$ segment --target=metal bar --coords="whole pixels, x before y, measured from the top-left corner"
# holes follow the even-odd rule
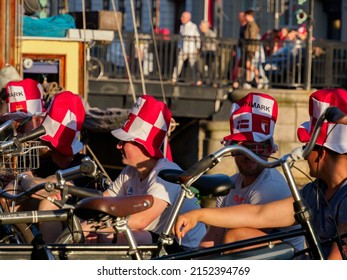
[[[311,80],[312,60],[312,48],[313,28],[313,23],[314,17],[313,19],[314,13],[314,0],[310,0],[309,7],[308,23],[307,28],[306,49],[305,71],[305,89],[310,91],[311,87]]]
[[[65,221],[68,219],[68,215],[71,210],[67,209],[61,209],[63,210],[41,211],[28,211],[16,212],[6,213],[0,214],[0,224],[16,224],[27,223],[48,222],[61,221]]]
[[[178,260],[199,258],[215,254],[219,254],[229,250],[233,250],[250,246],[257,245],[277,240],[281,240],[302,235],[306,233],[301,229],[292,230],[278,233],[275,233],[263,236],[236,242],[225,244],[217,245],[213,247],[193,250],[190,250],[185,252],[173,254],[166,256],[161,257],[158,259],[173,259]]]

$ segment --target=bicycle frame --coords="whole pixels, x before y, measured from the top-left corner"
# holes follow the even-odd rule
[[[281,166],[291,191],[294,201],[294,208],[296,221],[301,224],[304,229],[300,231],[296,230],[289,231],[282,233],[266,235],[266,237],[250,239],[246,241],[223,245],[210,248],[202,249],[190,252],[186,252],[172,255],[165,257],[161,257],[164,259],[186,259],[192,257],[197,257],[206,256],[227,250],[237,249],[244,247],[287,238],[299,235],[305,235],[313,256],[316,259],[325,259],[323,251],[314,228],[312,225],[310,209],[306,205],[305,201],[301,197],[296,185],[295,180],[290,168],[290,165],[295,158],[292,154],[288,154],[277,160],[269,162],[264,160],[249,150],[241,146],[236,145],[225,147],[198,162],[185,172],[179,176],[180,183],[186,187],[188,187],[204,173],[218,164],[225,155],[232,153],[242,154],[253,160],[260,165],[266,168],[272,168]],[[295,153],[299,152],[296,149]]]
[[[108,213],[105,209],[107,204],[107,197],[102,198],[92,198],[84,201],[82,200],[75,208],[75,214],[83,219],[87,219],[91,216],[95,216],[95,214],[91,214],[96,211],[103,212],[103,216],[108,215],[108,219],[103,217],[98,219],[103,219],[105,224],[108,224],[113,226],[116,232],[124,232],[127,241],[130,246],[131,251],[130,252],[136,256],[136,259],[142,259],[138,245],[132,233],[127,224],[128,216],[123,213],[118,215],[116,213],[112,214]],[[191,188],[182,187],[180,193],[173,206],[170,215],[155,247],[156,248],[152,253],[156,257],[167,254],[165,247],[173,244],[175,238],[171,231],[172,227],[176,220],[186,198],[191,199],[196,196]],[[201,195],[214,195],[225,194],[229,189],[233,187],[229,176],[221,174],[217,174],[213,175],[206,175],[194,184],[195,189],[199,191]],[[163,173],[159,172],[159,176],[163,178],[168,177],[173,179],[183,171],[177,170],[163,170]],[[83,214],[87,211],[91,211],[89,215]],[[133,196],[128,197],[119,198],[119,199],[130,198]],[[126,208],[125,204],[122,208]],[[87,200],[92,200],[92,204],[91,202]]]
[[[186,198],[193,198],[195,195],[192,189],[182,188],[179,197],[175,202],[170,216],[157,244],[138,245],[130,229],[127,224],[128,216],[138,209],[141,202],[132,196],[128,197],[92,197],[81,200],[74,208],[49,211],[32,211],[9,213],[0,215],[0,223],[6,224],[27,223],[32,223],[54,221],[69,221],[73,226],[69,227],[76,229],[72,233],[67,230],[61,235],[57,241],[65,244],[50,244],[46,245],[40,244],[41,248],[51,248],[64,254],[68,254],[69,248],[77,248],[69,245],[78,245],[76,244],[68,244],[72,239],[75,243],[84,241],[79,237],[83,236],[80,223],[77,216],[83,219],[92,219],[100,213],[103,214],[103,222],[114,228],[116,232],[123,232],[128,242],[129,246],[110,245],[113,249],[111,255],[119,257],[122,251],[124,255],[121,257],[129,256],[133,259],[148,259],[166,254],[165,246],[170,246],[174,241],[174,237],[171,231],[173,225]],[[229,176],[221,174],[207,175],[200,178],[194,185],[201,195],[214,195],[225,194],[229,189],[233,187]],[[113,199],[112,203],[116,204],[121,210],[121,214],[106,213],[104,209],[108,199]],[[90,254],[95,245],[89,244],[84,244],[77,247],[85,249],[86,254]],[[183,172],[178,170],[168,170],[167,176],[177,175]],[[0,250],[10,250],[9,247],[0,245]],[[26,250],[35,250],[33,246],[27,246]],[[46,184],[32,188],[36,191]],[[70,174],[75,173],[70,170],[65,174]],[[80,249],[79,256],[82,256],[82,249]],[[70,237],[74,233],[77,237]],[[54,254],[60,256],[59,252]],[[131,205],[135,205],[132,210]],[[11,245],[10,248],[16,248]],[[125,209],[130,208],[130,210]]]
[[[3,197],[12,201],[12,204],[41,190],[44,189],[48,192],[57,189],[61,191],[62,200],[54,200],[47,197],[54,204],[61,208],[65,207],[66,209],[51,211],[25,211],[19,212],[9,211],[0,211],[0,223],[4,237],[10,237],[12,233],[10,225],[13,224],[21,225],[22,228],[27,227],[26,224],[31,224],[39,222],[45,222],[66,221],[67,225],[62,234],[58,237],[57,242],[69,244],[70,243],[80,243],[84,241],[84,237],[82,233],[80,222],[78,218],[72,214],[71,205],[70,209],[66,208],[66,203],[70,193],[71,194],[80,197],[100,196],[102,193],[98,190],[81,188],[69,185],[66,184],[66,181],[83,176],[98,178],[100,178],[100,172],[97,172],[97,166],[89,157],[85,157],[82,161],[80,165],[63,170],[58,170],[56,173],[57,183],[48,182],[35,185],[30,188],[25,192],[10,194],[4,191],[0,191],[0,197]],[[17,190],[16,180],[15,179],[14,189]],[[33,237],[31,233],[31,240]],[[69,229],[75,229],[72,231]]]

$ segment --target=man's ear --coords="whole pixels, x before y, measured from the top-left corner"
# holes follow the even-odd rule
[[[327,153],[325,149],[324,150],[323,146],[321,146],[318,151],[318,153],[316,161],[318,162],[318,161],[323,159],[325,158]]]

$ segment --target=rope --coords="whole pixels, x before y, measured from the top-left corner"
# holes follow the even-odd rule
[[[165,90],[163,84],[162,74],[161,65],[159,59],[158,49],[156,40],[155,39],[155,34],[152,19],[151,7],[150,6],[149,0],[146,0],[149,14],[151,30],[152,40],[154,45],[154,49],[159,75],[160,83],[162,94],[163,101],[166,105],[166,95]],[[167,134],[164,141],[163,152],[166,157],[169,143],[169,138],[171,134],[175,129],[178,124],[172,117],[171,119]]]
[[[160,83],[162,94],[163,100],[165,104],[166,102],[166,96],[163,84],[162,73],[161,66],[159,62],[159,58],[157,44],[155,39],[155,35],[154,31],[153,24],[152,20],[150,20],[150,23],[152,35],[153,40],[154,48],[156,59],[159,75]],[[152,15],[150,9],[150,5],[149,0],[147,0],[147,3],[149,14],[150,19],[152,19]]]
[[[135,14],[133,0],[130,1],[131,5],[132,17],[134,30],[136,47],[141,78],[143,93],[145,96],[146,92],[145,83],[142,65],[139,45],[138,32],[137,33]],[[159,61],[158,49],[156,43],[154,30],[152,20],[150,20],[151,29],[152,37],[154,45],[154,49],[156,57],[157,64],[159,72],[160,82],[162,92],[163,102],[166,103],[166,96],[163,84],[163,81],[161,73],[161,67]],[[126,54],[124,46],[124,42],[120,30],[120,28],[117,17],[115,12],[117,29],[119,34],[123,55],[125,59],[125,63],[132,91],[133,92],[134,102],[136,102],[136,96],[134,90],[133,84],[127,59],[126,58]],[[164,155],[166,154],[169,134],[176,128],[177,124],[173,118],[171,119],[169,129],[168,127],[169,132],[166,137],[164,143]],[[152,18],[149,1],[147,0],[148,9],[150,18]],[[114,11],[116,11],[114,0],[112,0],[112,6]]]
[[[128,76],[131,90],[133,97],[133,101],[136,102],[136,96],[134,87],[130,70],[129,65],[127,58],[126,53],[124,46],[124,42],[121,31],[121,27],[118,21],[117,15],[116,14],[117,10],[116,9],[114,0],[112,0],[112,5],[114,13],[116,23],[117,27],[118,33],[120,40],[122,51],[125,62],[125,64]]]
[[[84,82],[84,98],[87,102],[88,100],[88,89],[87,82],[89,78],[88,74],[87,63],[89,63],[90,59],[90,50],[88,45],[86,41],[86,26],[85,1],[82,1],[82,12],[83,30],[83,34],[84,54],[85,58],[83,62],[84,76],[85,81]]]
[[[136,26],[135,13],[133,0],[131,0],[130,3],[131,3],[131,7],[132,15],[133,25],[135,36],[135,47],[137,52],[138,58],[138,63],[139,67],[143,93],[145,95],[147,91],[146,92],[144,77],[142,65],[142,57],[140,51],[140,46],[138,36],[137,28]]]
[[[90,145],[86,144],[85,145],[87,149],[91,154],[93,158],[96,162],[99,167],[102,171],[103,173],[107,178],[108,179],[112,182],[112,181],[108,174],[98,159],[95,154],[89,146]]]

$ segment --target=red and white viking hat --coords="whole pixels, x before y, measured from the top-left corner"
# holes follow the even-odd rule
[[[44,106],[43,95],[44,91],[42,85],[36,81],[29,78],[19,81],[12,81],[7,83],[6,87],[8,108],[8,113],[12,114],[13,118],[19,117],[24,118],[29,116],[40,115],[44,112]]]
[[[278,114],[278,106],[276,100],[272,97],[266,94],[260,93],[250,93],[233,104],[232,104],[230,116],[230,130],[231,134],[223,138],[226,143],[233,141],[239,142],[240,141],[247,141],[262,142],[270,139],[272,146],[272,152],[277,152],[277,145],[274,144],[273,134]]]
[[[309,110],[310,120],[301,124],[297,131],[297,135],[300,142],[307,143],[310,139],[315,125],[318,119],[325,109],[331,106],[336,106],[347,115],[347,91],[342,89],[321,89],[311,94],[309,101]],[[326,147],[340,154],[347,153],[347,126],[342,124],[336,124],[325,121],[322,126],[321,131],[318,137],[316,144]]]
[[[113,136],[120,140],[127,141],[134,141],[144,146],[145,148],[152,157],[163,158],[163,154],[160,149],[167,134],[169,127],[172,114],[166,104],[149,95],[143,95],[137,99],[136,103],[132,107],[128,116],[127,120],[122,127],[111,132]]]
[[[79,135],[82,128],[85,116],[85,109],[81,97],[69,91],[65,91],[55,95],[48,109],[42,124],[46,130],[46,135],[42,136],[41,139],[50,143],[61,153],[67,155],[73,155],[78,153],[83,148],[83,144],[79,140]]]

